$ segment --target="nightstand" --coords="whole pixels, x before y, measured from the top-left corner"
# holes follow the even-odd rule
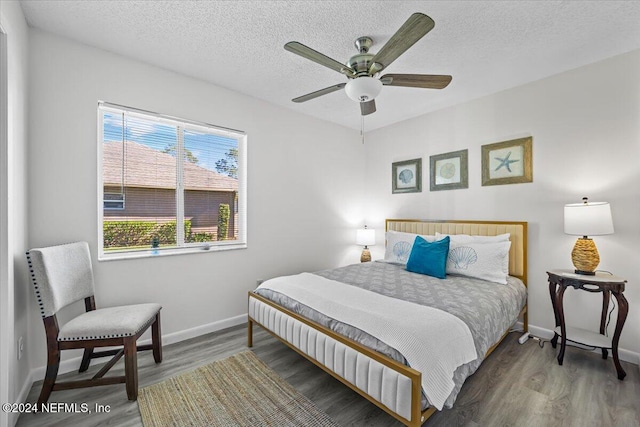
[[[562,365],[565,351],[566,341],[570,341],[592,347],[600,348],[602,352],[602,358],[607,360],[608,350],[612,350],[613,358],[619,380],[623,380],[626,374],[620,364],[618,356],[618,348],[619,340],[628,312],[628,303],[623,294],[625,287],[626,280],[617,276],[598,272],[594,275],[585,275],[575,274],[573,270],[562,269],[548,271],[549,290],[555,316],[556,327],[554,337],[551,342],[552,346],[556,349],[558,337],[563,337],[559,354],[557,358],[560,365]],[[564,318],[563,301],[564,293],[567,287],[572,287],[577,290],[583,290],[589,292],[602,292],[603,298],[600,327],[600,332],[598,333],[578,328],[566,327]],[[618,312],[615,330],[613,338],[605,336],[606,319],[611,293],[616,298],[618,305]]]

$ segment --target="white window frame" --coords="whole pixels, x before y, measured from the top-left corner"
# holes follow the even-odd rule
[[[98,157],[97,161],[98,213],[98,259],[102,261],[121,259],[140,258],[192,253],[212,252],[247,248],[247,136],[245,132],[213,125],[206,123],[189,120],[110,103],[99,101],[97,111],[97,125]],[[179,130],[192,130],[200,132],[214,133],[219,135],[233,138],[238,141],[238,185],[237,198],[238,202],[237,239],[200,243],[184,243],[184,227],[177,224],[184,224],[184,199],[183,166],[182,162],[177,161],[176,212],[177,247],[155,249],[141,249],[117,251],[104,251],[103,219],[104,200],[103,163],[103,144],[104,130],[103,115],[105,111],[121,114],[123,112],[146,119],[178,127],[179,140],[183,139],[183,133]],[[181,158],[182,144],[178,140],[176,158]]]

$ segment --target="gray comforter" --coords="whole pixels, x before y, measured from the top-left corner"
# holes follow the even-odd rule
[[[403,265],[379,262],[357,264],[335,269],[321,271],[314,273],[326,278],[362,288],[387,296],[440,309],[458,317],[467,324],[474,338],[478,359],[459,367],[454,374],[455,387],[445,404],[446,408],[452,406],[466,378],[475,372],[481,363],[487,351],[517,319],[519,313],[526,302],[527,294],[526,288],[519,279],[508,277],[507,284],[503,285],[461,276],[449,276],[443,280],[406,271]],[[396,350],[363,331],[326,316],[284,295],[265,289],[257,289],[257,293],[297,313],[398,361],[406,364],[404,357]],[[423,408],[427,405],[423,394]]]

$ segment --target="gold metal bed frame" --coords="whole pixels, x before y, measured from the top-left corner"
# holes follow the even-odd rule
[[[423,411],[421,409],[421,373],[382,354],[376,352],[317,323],[307,319],[252,292],[249,291],[248,346],[253,347],[253,323],[260,325],[272,335],[325,371],[407,426],[412,427],[419,427],[432,415],[436,412],[436,408],[432,406]],[[273,331],[251,315],[252,305],[261,303],[276,310],[280,314],[299,322],[325,336],[338,342],[409,379],[411,383],[411,393],[410,418],[402,416],[348,380],[344,378]],[[510,233],[511,246],[509,256],[509,274],[520,279],[527,286],[527,222],[489,221],[429,220],[386,219],[386,230],[413,233],[424,235],[433,235],[437,232],[444,234],[465,234],[483,236],[492,236],[506,233]],[[491,354],[508,334],[511,328],[508,328],[499,340],[487,351],[485,358]],[[528,330],[527,304],[526,303],[520,314],[523,320],[524,331]]]

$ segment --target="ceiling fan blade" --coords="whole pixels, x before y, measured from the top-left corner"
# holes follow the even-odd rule
[[[360,104],[361,110],[361,115],[363,116],[371,114],[375,112],[376,112],[375,98],[373,100],[365,102],[361,102]]]
[[[352,68],[335,60],[300,43],[292,40],[284,45],[285,50],[289,51],[312,61],[348,76],[354,76],[355,72]]]
[[[372,59],[372,64],[369,70],[369,75],[373,75],[390,65],[396,59],[430,31],[435,25],[434,21],[427,15],[420,13],[414,13],[388,41]]]
[[[452,79],[452,76],[448,75],[432,75],[410,74],[386,74],[380,78],[383,84],[383,85],[398,86],[421,88],[442,89],[448,86]]]
[[[293,102],[299,103],[307,101],[321,96],[327,94],[334,92],[343,88],[346,86],[346,83],[341,83],[336,85],[325,88],[296,98],[292,99]]]

